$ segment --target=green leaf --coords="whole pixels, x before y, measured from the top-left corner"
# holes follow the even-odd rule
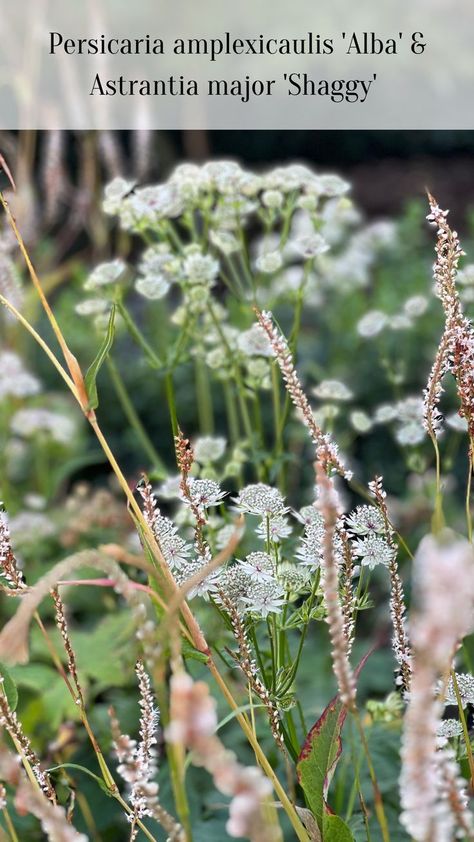
[[[328,705],[321,716],[309,732],[303,745],[297,764],[297,771],[298,779],[304,791],[308,804],[316,818],[319,828],[323,833],[323,825],[326,806],[325,801],[332,776],[342,749],[340,733],[347,714],[346,709],[337,696]]]
[[[198,661],[202,663],[208,663],[209,658],[206,654],[198,650],[190,644],[188,640],[184,639],[182,641],[182,654],[184,658]]]
[[[49,773],[63,769],[74,769],[80,771],[84,773],[94,780],[103,791],[110,797],[112,796],[112,793],[103,779],[93,773],[92,771],[85,767],[75,763],[65,763],[52,767],[47,770]]]
[[[327,706],[320,717],[307,735],[297,762],[297,772],[298,780],[304,791],[308,805],[313,813],[324,839],[332,842],[333,836],[324,836],[324,823],[329,812],[326,802],[328,790],[338,761],[342,751],[341,733],[347,714],[347,709],[337,695]],[[356,678],[374,650],[370,650],[361,661],[355,671]],[[341,841],[346,837],[341,836]]]
[[[12,712],[16,709],[18,701],[18,691],[15,682],[6,666],[2,663],[0,663],[0,674],[3,678],[3,690],[7,699],[8,704]]]
[[[354,842],[354,838],[352,832],[343,820],[338,816],[330,814],[325,814],[323,820],[323,839],[329,842]]]
[[[115,331],[115,305],[112,305],[107,330],[102,344],[97,355],[88,370],[85,376],[85,383],[88,396],[90,409],[96,409],[99,403],[96,384],[96,380],[101,367],[107,357],[113,343]]]

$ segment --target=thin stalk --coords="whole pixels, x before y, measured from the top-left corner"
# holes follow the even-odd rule
[[[178,436],[179,430],[175,398],[174,387],[172,376],[172,372],[168,371],[165,376],[165,389],[173,437],[173,439]]]
[[[474,439],[470,436],[468,468],[468,474],[466,492],[466,499],[465,503],[468,539],[471,543],[473,539],[473,527],[472,523],[471,500],[472,476],[474,472]]]
[[[163,364],[160,359],[146,339],[141,330],[122,301],[119,298],[116,302],[117,308],[122,317],[131,336],[144,353],[145,357],[152,368],[157,369],[162,368]]]
[[[442,503],[441,480],[441,461],[439,447],[436,437],[433,433],[431,439],[435,453],[436,469],[436,481],[435,506],[432,521],[432,528],[435,535],[439,533],[443,528],[445,524]]]
[[[354,707],[351,711],[358,729],[366,760],[372,785],[374,797],[374,805],[375,811],[382,835],[383,842],[390,842],[390,835],[382,798],[376,777],[375,770],[373,765],[367,740],[358,709]]]
[[[265,754],[254,736],[252,729],[247,720],[238,709],[238,707],[233,697],[224,680],[217,669],[212,659],[209,660],[209,667],[211,672],[229,705],[236,713],[236,718],[245,734],[257,758],[259,764],[266,775],[270,780],[279,799],[300,842],[310,842],[309,836],[297,814],[294,806],[289,799],[284,788],[270,764]]]
[[[470,773],[470,786],[473,787],[474,783],[474,758],[466,719],[463,707],[462,700],[455,671],[451,669],[451,677],[456,697],[463,734]]]
[[[112,383],[124,413],[131,427],[135,432],[137,437],[141,444],[143,449],[160,478],[165,478],[166,474],[166,470],[164,464],[154,446],[133,405],[122,377],[119,370],[111,356],[109,355],[106,361]]]
[[[214,424],[212,396],[207,368],[202,356],[198,354],[195,359],[196,391],[196,398],[200,430],[202,434],[212,434],[214,431]]]
[[[2,810],[2,811],[7,829],[12,841],[13,842],[19,842],[19,840],[8,810],[6,806]]]

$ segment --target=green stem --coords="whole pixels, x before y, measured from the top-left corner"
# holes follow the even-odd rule
[[[390,835],[382,798],[374,769],[366,736],[358,710],[355,708],[351,710],[358,729],[367,764],[372,785],[374,797],[374,808],[381,831],[383,842],[390,842]]]
[[[116,303],[117,308],[124,320],[126,326],[132,338],[144,353],[145,357],[152,368],[159,369],[163,367],[162,362],[146,339],[130,313],[120,298]]]
[[[175,398],[173,381],[171,372],[167,372],[165,376],[165,384],[166,396],[169,412],[172,430],[173,438],[177,437],[179,429],[177,415]]]
[[[471,512],[471,499],[472,477],[474,470],[474,439],[470,436],[468,467],[468,475],[466,491],[466,501],[465,503],[468,539],[471,543],[473,539],[472,513]]]
[[[432,522],[432,528],[435,535],[439,533],[443,528],[445,524],[442,502],[441,481],[441,461],[439,447],[436,437],[433,433],[431,437],[432,442],[435,453],[436,467],[436,482],[435,505]]]
[[[166,474],[166,469],[164,464],[149,437],[147,432],[138,415],[129,396],[124,382],[119,370],[111,356],[107,357],[107,365],[113,386],[126,417],[141,444],[144,451],[153,465],[155,472],[160,479],[165,478]]]
[[[465,715],[458,683],[455,671],[451,669],[451,677],[456,697],[463,733],[467,756],[471,779],[471,788],[474,784],[474,760],[468,727]]]
[[[7,829],[12,841],[13,842],[19,842],[19,840],[8,810],[6,806],[2,810]]]
[[[198,353],[195,359],[196,397],[200,430],[202,434],[212,434],[214,431],[214,423],[212,397],[207,368],[202,356]]]

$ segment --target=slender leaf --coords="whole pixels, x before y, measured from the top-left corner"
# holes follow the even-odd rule
[[[3,691],[6,697],[9,706],[12,711],[16,709],[18,701],[18,691],[15,682],[6,666],[2,663],[0,663],[0,674],[3,679]]]
[[[89,409],[96,409],[99,403],[96,382],[97,377],[101,367],[109,353],[113,343],[115,332],[115,305],[112,305],[107,329],[105,337],[97,355],[89,368],[85,376],[85,381],[89,402]]]

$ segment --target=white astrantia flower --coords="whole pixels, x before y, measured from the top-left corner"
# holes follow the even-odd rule
[[[135,283],[135,288],[138,293],[144,297],[151,300],[158,300],[164,297],[168,292],[170,288],[170,284],[163,275],[155,274],[157,275],[146,275],[138,279]]]
[[[392,421],[398,417],[398,411],[395,405],[386,403],[378,406],[375,411],[373,417],[374,422],[379,424],[383,424],[388,423]]]
[[[276,515],[284,515],[288,510],[283,497],[278,489],[269,486],[263,483],[258,483],[249,485],[242,489],[237,497],[233,499],[238,510],[244,513],[265,517],[272,517]]]
[[[467,432],[468,428],[467,420],[461,417],[458,412],[454,412],[445,417],[446,424],[452,429],[458,432],[463,433]]]
[[[144,187],[136,190],[122,205],[120,210],[123,227],[133,229],[145,225],[152,227],[164,219],[179,217],[185,208],[175,184],[168,183]]]
[[[368,432],[372,429],[373,424],[372,420],[367,413],[361,410],[355,410],[349,414],[350,421],[354,429],[359,433],[364,434]]]
[[[350,188],[350,184],[339,176],[335,174],[323,174],[316,177],[318,192],[330,197],[334,197],[343,195],[348,192]],[[309,190],[311,190],[314,178],[314,174],[309,185]]]
[[[210,242],[220,251],[227,256],[241,250],[242,244],[234,234],[228,231],[216,229],[210,232],[209,237]]]
[[[265,518],[258,526],[255,533],[265,542],[268,538],[271,543],[279,543],[282,539],[290,536],[292,532],[292,529],[286,517],[282,515],[276,515],[269,518]]]
[[[247,597],[243,599],[247,611],[251,613],[257,614],[264,619],[271,613],[280,613],[283,607],[286,602],[283,588],[276,580],[259,580],[252,583]]]
[[[474,264],[469,264],[464,266],[462,270],[458,271],[457,275],[457,279],[459,283],[465,286],[469,286],[474,285]]]
[[[240,333],[237,338],[237,346],[239,350],[247,356],[254,356],[273,357],[274,353],[267,336],[259,324],[254,324],[251,328]]]
[[[362,535],[375,533],[384,534],[386,528],[384,518],[381,512],[377,507],[370,505],[361,505],[356,507],[346,519],[346,526],[349,531],[355,534]]]
[[[272,581],[275,577],[276,570],[274,562],[268,554],[264,552],[252,552],[243,560],[236,560],[241,568],[250,578],[253,581],[261,582],[266,581]]]
[[[294,240],[293,243],[295,250],[305,259],[309,259],[325,253],[329,250],[329,246],[324,237],[320,234],[314,231],[313,233],[301,236]]]
[[[279,270],[283,264],[283,260],[282,253],[277,250],[264,253],[257,258],[255,262],[255,266],[258,271],[267,274],[271,274]]]
[[[261,200],[264,206],[270,209],[280,209],[284,202],[284,197],[281,191],[273,189],[271,190],[265,190],[262,194]]]
[[[223,526],[218,532],[216,536],[215,543],[217,550],[221,550],[225,548],[229,543],[233,536],[235,532],[235,528],[234,524],[230,523]]]
[[[122,259],[118,258],[112,261],[99,264],[88,277],[83,288],[89,291],[97,289],[101,287],[116,283],[126,270],[126,265]]]
[[[373,569],[376,565],[381,564],[387,567],[395,556],[396,550],[388,544],[386,540],[378,535],[372,533],[363,538],[353,541],[351,545],[354,553],[360,560],[361,565],[369,567],[369,569]]]
[[[413,325],[413,323],[406,313],[400,313],[388,317],[387,326],[393,330],[405,330],[411,328]]]
[[[365,338],[371,338],[379,334],[387,324],[388,320],[387,314],[378,310],[373,310],[366,313],[358,322],[356,327],[359,335]]]
[[[75,312],[82,316],[87,316],[104,314],[105,312],[110,310],[111,305],[109,301],[103,298],[88,298],[78,303],[75,307]]]
[[[19,398],[27,397],[38,394],[41,390],[40,381],[33,375],[25,369],[19,355],[7,350],[0,352],[0,400],[9,396]]]
[[[284,562],[278,566],[277,579],[286,593],[298,593],[307,589],[311,581],[311,572],[309,568],[289,562]]]
[[[191,477],[188,482],[193,503],[199,508],[203,510],[219,504],[226,495],[228,493],[221,490],[220,486],[216,481],[209,479],[195,478]]]
[[[207,464],[216,462],[222,457],[225,451],[227,443],[225,437],[207,436],[200,436],[194,443],[193,448],[195,460],[201,464]]]
[[[214,285],[219,271],[219,262],[215,258],[208,254],[203,254],[198,246],[193,246],[188,247],[183,263],[182,271],[185,279],[188,283],[210,287]]]
[[[9,527],[14,545],[19,548],[24,545],[37,542],[41,539],[47,538],[55,534],[56,528],[51,519],[45,513],[34,511],[22,511],[9,519]]]
[[[403,306],[404,311],[408,317],[413,318],[419,317],[425,313],[428,307],[429,303],[428,299],[422,295],[418,295],[410,297],[406,300]]]
[[[26,408],[20,410],[15,413],[10,422],[11,430],[17,435],[27,438],[39,433],[45,433],[51,436],[52,439],[62,444],[69,444],[74,437],[76,430],[76,424],[71,418],[61,413],[55,412],[42,408]]]
[[[439,747],[445,746],[448,740],[462,735],[463,729],[460,720],[451,718],[449,719],[445,719],[440,721],[437,727],[436,732]]]
[[[116,177],[105,187],[103,204],[102,206],[105,213],[111,215],[115,215],[119,213],[122,202],[129,193],[134,189],[136,182],[127,180],[121,177]]]
[[[410,422],[400,426],[395,432],[395,436],[397,440],[402,446],[409,445],[413,446],[422,442],[425,436],[425,431],[423,427],[416,422]]]
[[[352,399],[353,395],[352,391],[342,382],[338,380],[328,379],[322,381],[315,387],[311,390],[313,395],[323,400],[347,401]]]
[[[469,704],[474,704],[474,676],[468,673],[456,673],[456,682],[458,687],[459,693],[463,707],[465,707]],[[451,676],[446,691],[444,700],[446,705],[458,706],[457,698],[452,677]]]
[[[235,605],[238,610],[245,610],[246,602],[250,587],[254,584],[248,574],[239,564],[231,564],[220,571],[218,583],[217,600],[219,600],[219,596],[218,591],[221,590],[230,601]]]
[[[320,524],[322,521],[322,515],[313,503],[302,507],[299,511],[293,510],[292,514],[293,514],[296,519],[305,526],[311,523],[316,523]]]

